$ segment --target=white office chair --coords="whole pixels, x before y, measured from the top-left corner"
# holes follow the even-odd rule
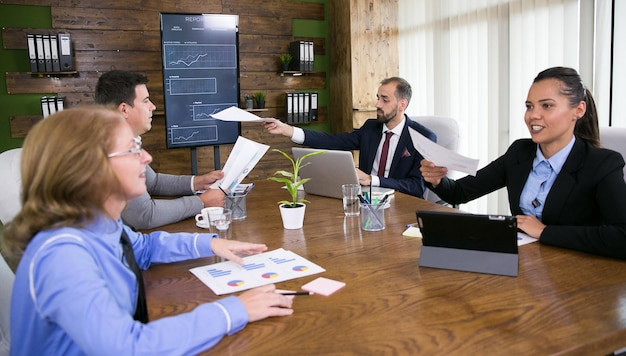
[[[0,153],[0,184],[0,222],[5,225],[15,217],[21,208],[20,194],[21,192],[21,181],[20,170],[21,148],[16,148]]]
[[[9,326],[10,318],[10,301],[12,292],[12,288],[15,277],[13,272],[9,267],[4,258],[0,254],[0,331],[0,355],[9,355],[10,337],[10,330]]]
[[[622,156],[626,161],[626,128],[620,127],[600,127],[600,140],[603,147],[616,151],[622,154]],[[626,165],[624,168],[624,177],[626,181]]]
[[[435,133],[437,137],[437,143],[441,146],[453,151],[457,151],[460,137],[458,122],[453,118],[441,116],[415,116],[410,118],[423,125]],[[428,188],[424,194],[424,199],[433,202],[445,205],[449,205]],[[455,205],[454,207],[459,207]]]

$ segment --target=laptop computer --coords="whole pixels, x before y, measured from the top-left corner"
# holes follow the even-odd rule
[[[356,173],[353,157],[351,151],[331,150],[325,150],[297,147],[293,147],[292,152],[295,160],[309,153],[316,151],[326,151],[326,153],[309,157],[304,161],[311,163],[301,168],[299,174],[301,178],[310,178],[310,180],[303,185],[305,193],[341,199],[343,198],[341,185],[351,183],[358,184],[358,177]]]
[[[512,276],[517,276],[518,268],[517,222],[515,216],[486,215],[450,212],[416,211],[418,225],[423,236],[419,266]]]

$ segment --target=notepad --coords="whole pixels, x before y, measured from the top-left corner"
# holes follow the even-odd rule
[[[318,278],[302,286],[303,290],[317,294],[328,296],[332,294],[346,285],[346,283],[322,277],[318,277]]]
[[[403,232],[403,234],[401,235],[408,237],[413,237],[422,238],[422,235],[420,230],[418,227],[410,226]]]

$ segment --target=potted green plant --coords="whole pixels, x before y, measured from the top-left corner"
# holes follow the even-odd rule
[[[280,210],[284,228],[289,229],[298,229],[302,227],[306,205],[309,201],[298,196],[298,188],[310,180],[309,178],[299,179],[299,169],[311,163],[303,161],[312,156],[325,153],[327,151],[316,151],[305,155],[295,160],[286,153],[278,149],[273,149],[273,151],[278,152],[290,161],[292,167],[292,171],[279,170],[275,172],[273,177],[267,178],[280,183],[284,183],[287,191],[292,199],[284,200],[278,202]]]
[[[259,91],[254,93],[254,97],[257,104],[257,108],[261,109],[265,108],[265,94],[263,91]]]
[[[289,66],[292,59],[292,58],[291,54],[287,53],[284,53],[280,55],[280,60],[283,72],[289,70]]]

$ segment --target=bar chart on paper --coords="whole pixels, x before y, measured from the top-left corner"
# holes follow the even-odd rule
[[[191,272],[212,290],[215,294],[219,295],[242,291],[252,288],[324,272],[324,268],[290,251],[281,248],[272,251],[244,258],[244,264],[240,266],[230,261],[192,268]]]

